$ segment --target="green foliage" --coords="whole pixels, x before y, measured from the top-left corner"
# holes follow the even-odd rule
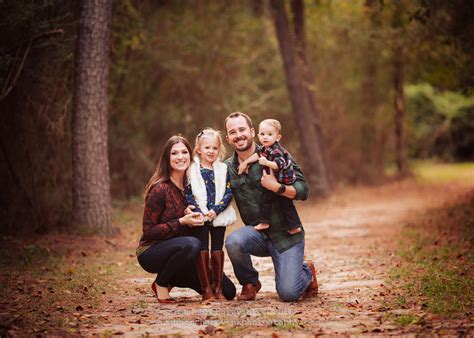
[[[427,83],[406,86],[407,108],[407,115],[410,137],[410,152],[413,157],[425,158],[435,156],[445,160],[472,160],[474,156],[474,96],[465,96],[461,94],[449,91],[440,92]]]
[[[118,200],[131,199],[140,194],[155,165],[163,143],[171,134],[181,133],[192,141],[199,131],[208,125],[223,130],[223,119],[232,111],[246,111],[256,122],[269,116],[279,119],[283,126],[283,143],[304,167],[304,158],[287,90],[287,86],[270,10],[256,11],[248,1],[221,2],[147,1],[113,0],[113,13],[109,97],[109,156],[112,198]],[[472,46],[468,39],[472,26],[465,0],[451,2],[399,1],[374,2],[374,6],[366,6],[366,0],[351,1],[305,1],[306,52],[315,83],[312,87],[320,113],[320,122],[325,139],[332,178],[335,184],[367,182],[374,173],[370,169],[393,162],[394,127],[393,122],[393,73],[394,49],[398,42],[404,46],[410,153],[411,157],[435,157],[452,160],[472,160],[474,127],[472,96],[457,94],[470,92]],[[1,1],[0,36],[0,89],[13,88],[0,102],[0,173],[5,182],[0,201],[5,207],[0,212],[3,232],[38,231],[68,227],[71,210],[71,108],[78,1]],[[11,80],[18,71],[17,82]]]
[[[240,110],[248,112],[259,120],[267,110],[284,122],[286,130],[291,130],[293,122],[286,111],[280,112],[281,107],[288,107],[288,102],[279,98],[287,94],[276,44],[268,23],[252,15],[247,4],[210,2],[204,7],[190,3],[177,10],[172,6],[154,6],[150,4],[140,8],[125,0],[114,3],[113,39],[115,48],[112,55],[111,92],[111,123],[113,127],[110,132],[112,180],[113,185],[122,187],[114,195],[120,197],[131,197],[142,189],[150,173],[154,169],[161,145],[172,134],[181,133],[192,141],[199,130],[207,126],[222,129],[225,116],[232,111]],[[261,40],[262,35],[272,38]],[[293,140],[288,138],[288,145]]]
[[[416,51],[413,56],[417,58],[412,62],[418,66],[412,68],[413,75],[420,81],[430,83],[436,87],[445,90],[458,91],[472,94],[474,86],[474,64],[472,60],[474,53],[474,46],[472,39],[474,32],[474,8],[470,0],[456,0],[450,1],[435,0],[431,1],[419,1],[413,10],[410,18],[416,25],[416,29],[413,33],[417,36]]]

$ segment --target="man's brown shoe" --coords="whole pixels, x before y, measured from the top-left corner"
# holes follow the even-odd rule
[[[313,261],[309,260],[306,263],[311,272],[312,275],[311,282],[306,290],[303,295],[303,298],[307,298],[309,297],[316,296],[318,293],[318,286],[316,270]]]
[[[245,284],[243,285],[241,294],[237,296],[237,300],[250,301],[254,300],[256,299],[256,295],[261,288],[262,285],[261,285],[260,281],[256,281],[258,282],[254,285],[250,283],[249,284]]]

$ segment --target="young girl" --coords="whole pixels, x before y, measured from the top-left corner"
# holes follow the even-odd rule
[[[224,252],[222,251],[226,226],[233,224],[236,219],[236,214],[230,203],[232,199],[232,194],[226,165],[221,162],[225,154],[222,137],[219,132],[211,128],[206,128],[197,135],[193,153],[194,161],[188,169],[188,184],[185,190],[187,203],[195,207],[194,212],[201,212],[204,216],[204,226],[191,229],[193,233],[201,242],[201,247],[197,262],[198,273],[202,289],[202,300],[216,299],[221,300],[225,298],[222,292],[222,287]],[[212,279],[209,263],[209,234],[211,238],[211,249]]]

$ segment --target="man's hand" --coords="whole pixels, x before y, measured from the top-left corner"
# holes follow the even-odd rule
[[[268,190],[272,191],[276,193],[280,187],[281,185],[276,179],[274,172],[270,169],[270,174],[266,174],[264,170],[262,176],[261,181],[261,185]],[[290,185],[286,185],[286,191],[282,194],[280,195],[290,199],[294,199],[296,196],[296,191],[294,187]]]
[[[270,170],[270,174],[267,174],[264,169],[261,179],[261,185],[268,190],[275,192],[277,192],[281,184],[277,181],[275,176],[272,170]]]

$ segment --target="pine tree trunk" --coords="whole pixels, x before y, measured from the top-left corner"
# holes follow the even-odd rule
[[[370,41],[367,47],[367,56],[365,66],[361,97],[362,101],[361,106],[364,110],[361,120],[360,131],[359,163],[357,171],[359,180],[365,183],[377,183],[378,177],[376,164],[377,140],[377,132],[375,126],[375,121],[377,105],[377,87],[375,86],[377,79],[377,69],[373,58],[376,57]]]
[[[325,141],[322,131],[322,127],[320,119],[320,113],[315,94],[316,83],[306,52],[306,44],[304,12],[304,0],[291,0],[291,7],[293,15],[293,24],[297,51],[299,59],[302,63],[301,72],[306,95],[310,106],[313,126],[316,131],[321,147],[323,165],[325,166],[330,187],[331,185],[331,174]]]
[[[107,94],[109,67],[109,45],[112,0],[81,0],[81,9],[79,31],[76,49],[76,54],[72,130],[73,128],[73,226],[83,233],[98,233],[110,235],[114,232],[111,223],[111,206],[108,149],[108,99]]]
[[[398,173],[400,177],[405,177],[409,175],[409,171],[407,163],[406,144],[405,119],[405,108],[404,87],[405,57],[400,32],[398,32],[395,41],[393,61],[394,63],[394,88],[395,130],[396,154],[395,154]],[[395,7],[393,22],[393,27],[396,29],[401,29],[402,23],[402,3],[398,2]]]
[[[314,120],[316,113],[312,108],[312,104],[305,86],[303,72],[304,63],[298,55],[298,51],[296,45],[296,40],[290,27],[283,0],[272,0],[271,2],[274,21],[284,67],[290,99],[297,127],[299,131],[302,144],[303,151],[306,156],[307,170],[305,174],[311,184],[315,186],[316,195],[321,196],[326,196],[330,194],[331,189],[326,165],[324,160],[322,140],[320,139],[320,135],[315,127]]]
[[[395,92],[394,96],[395,116],[395,127],[396,149],[396,160],[398,171],[400,176],[403,177],[408,175],[408,170],[405,145],[405,130],[404,123],[405,109],[403,85],[404,83],[404,64],[402,47],[400,46],[395,49],[395,61],[394,82]]]
[[[379,95],[377,87],[378,73],[377,61],[379,56],[375,46],[373,33],[370,33],[368,37],[365,55],[364,74],[361,91],[361,106],[364,110],[360,127],[360,137],[359,160],[357,171],[358,180],[365,183],[378,183],[382,178],[384,174],[383,162],[379,158],[384,150],[379,148],[381,144],[381,137],[378,133],[376,124],[377,122],[377,111],[379,104]],[[377,31],[380,25],[380,18],[381,4],[374,0],[366,0],[365,4],[369,16],[371,32]]]

